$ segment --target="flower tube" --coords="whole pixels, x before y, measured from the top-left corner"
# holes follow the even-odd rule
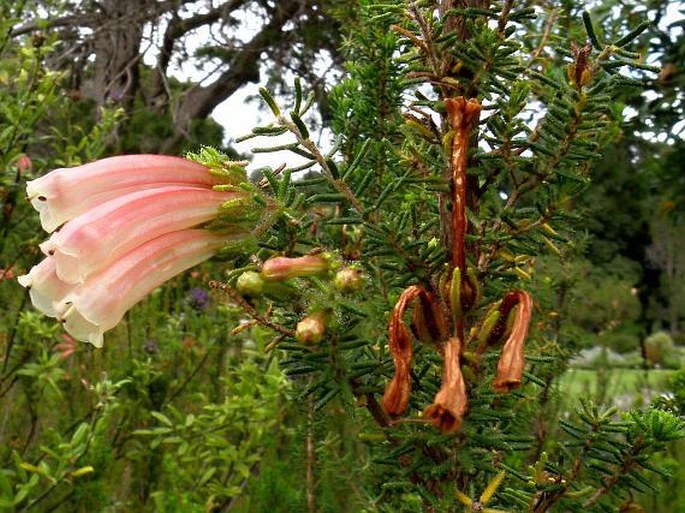
[[[503,347],[497,367],[497,373],[493,385],[494,390],[498,392],[507,392],[521,385],[525,363],[524,358],[524,345],[527,337],[532,314],[533,301],[530,295],[524,291],[519,290],[508,293],[503,300],[503,305],[509,305],[510,313],[514,306],[518,303],[518,310],[513,321],[513,327]]]
[[[171,185],[124,194],[82,214],[68,222],[60,231],[54,233],[41,247],[45,253],[54,256],[57,274],[61,280],[71,283],[84,282],[90,274],[95,273],[134,248],[165,233],[186,229],[214,219],[222,202],[235,198],[238,193],[222,192],[182,185]]]
[[[126,312],[153,290],[169,279],[211,257],[220,247],[226,243],[225,236],[215,234],[206,230],[194,229],[167,233],[138,246],[97,273],[90,276],[86,282],[75,287],[63,297],[56,309],[67,331],[78,340],[87,341],[98,347],[102,346],[104,332],[116,326],[121,320]]]
[[[32,204],[39,212],[42,226],[48,232],[52,232],[67,221],[105,202],[126,192],[155,187],[165,184],[182,184],[209,188],[223,181],[209,172],[208,168],[198,163],[177,157],[154,155],[128,155],[108,158],[72,168],[64,168],[58,169],[27,183],[27,195]]]
[[[424,289],[416,285],[412,285],[403,291],[394,307],[388,326],[388,345],[395,369],[393,377],[386,387],[382,401],[383,410],[389,415],[394,416],[402,415],[408,407],[411,390],[411,377],[410,373],[413,354],[413,348],[409,330],[402,319],[414,299],[425,293]]]
[[[460,358],[461,348],[461,341],[454,336],[445,343],[444,351],[443,385],[435,396],[433,404],[426,409],[425,416],[438,428],[445,433],[455,433],[460,429],[467,407],[466,387],[461,368]]]
[[[245,210],[258,219],[263,204],[252,203],[254,190],[246,180],[244,167],[246,163],[229,161],[215,152],[205,152],[212,160],[207,166],[175,157],[136,155],[106,159],[70,169],[59,169],[27,184],[28,197],[40,213],[43,227],[50,232],[61,226],[41,247],[47,257],[25,275],[18,278],[20,284],[30,289],[31,298],[36,307],[46,314],[60,319],[69,333],[79,340],[102,346],[104,332],[114,327],[129,309],[155,288],[176,275],[209,258],[227,244],[237,244],[251,236],[251,227],[245,223]],[[242,211],[236,212],[236,204],[242,205]]]

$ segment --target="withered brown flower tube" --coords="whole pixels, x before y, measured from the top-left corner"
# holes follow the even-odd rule
[[[413,285],[403,291],[394,308],[388,325],[389,347],[395,368],[395,373],[391,381],[386,388],[382,401],[383,408],[389,415],[394,416],[402,415],[407,409],[411,389],[411,383],[410,370],[413,352],[410,332],[404,322],[403,317],[412,301],[418,297],[424,296],[429,297],[427,291],[419,286]]]
[[[464,240],[467,226],[466,209],[467,174],[466,173],[470,134],[472,129],[477,125],[482,105],[475,99],[467,100],[463,97],[445,99],[449,121],[453,130],[453,136],[450,160],[453,188],[452,223],[452,265],[458,267],[465,275],[466,269]]]
[[[423,290],[418,295],[419,302],[415,306],[412,315],[411,327],[414,334],[418,340],[424,343],[428,343],[435,344],[440,343],[447,338],[447,325],[444,313],[435,295],[427,291]]]
[[[383,408],[388,415],[395,416],[402,415],[407,409],[411,388],[411,383],[410,370],[412,358],[412,344],[410,338],[408,329],[402,324],[395,324],[390,338],[390,348],[393,358],[395,369],[395,373],[392,379],[386,388],[382,401]]]
[[[465,383],[461,369],[460,359],[461,343],[459,338],[453,337],[448,340],[444,348],[443,385],[436,395],[433,404],[426,409],[425,416],[438,428],[445,433],[454,433],[460,429],[467,407],[467,400]]]
[[[507,305],[509,311],[502,315],[505,319],[517,303],[518,307],[510,334],[504,345],[497,367],[497,374],[492,387],[498,392],[507,392],[521,385],[524,366],[524,345],[527,337],[532,314],[532,308],[533,302],[531,297],[527,292],[519,290],[508,293],[502,301],[502,306]]]

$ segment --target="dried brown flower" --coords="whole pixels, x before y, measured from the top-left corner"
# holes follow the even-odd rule
[[[393,310],[388,327],[389,347],[395,368],[395,373],[391,381],[386,388],[382,401],[383,408],[389,415],[394,416],[402,415],[407,409],[411,388],[410,370],[413,353],[412,343],[409,330],[404,322],[403,317],[413,300],[423,294],[427,293],[423,288],[413,285],[403,291]]]
[[[458,338],[454,337],[448,340],[444,348],[443,385],[436,395],[433,404],[426,409],[425,416],[439,429],[445,433],[454,433],[460,429],[467,407],[467,400],[465,383],[461,369],[460,356],[462,342]]]
[[[457,267],[465,274],[466,269],[464,240],[467,227],[466,208],[467,175],[466,173],[471,130],[477,125],[481,109],[481,105],[476,99],[468,100],[462,96],[445,100],[449,121],[453,131],[453,135],[450,159],[453,191],[452,220],[452,260],[453,266]]]
[[[497,368],[497,374],[493,384],[495,391],[500,392],[507,392],[521,385],[524,366],[524,346],[527,336],[532,315],[532,308],[533,302],[531,296],[525,291],[517,290],[507,294],[502,302],[502,308],[506,305],[510,310],[501,317],[506,318],[513,308],[518,305],[511,331],[504,345]]]

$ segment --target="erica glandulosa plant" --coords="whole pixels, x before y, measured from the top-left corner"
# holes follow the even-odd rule
[[[273,123],[255,128],[249,137],[290,136],[291,142],[254,151],[289,150],[306,160],[303,164],[264,170],[264,180],[251,187],[242,174],[199,185],[172,176],[195,164],[170,160],[171,177],[112,190],[95,182],[82,199],[64,199],[63,210],[42,212],[46,231],[67,223],[42,246],[47,258],[21,280],[31,288],[38,307],[64,320],[68,331],[97,345],[129,307],[162,281],[218,251],[235,220],[206,226],[224,207],[251,214],[252,227],[240,224],[239,236],[259,238],[259,250],[236,259],[211,284],[250,316],[234,333],[259,325],[275,333],[266,351],[275,351],[308,409],[310,422],[343,407],[361,440],[367,441],[370,463],[359,469],[371,506],[379,511],[640,511],[638,493],[649,491],[650,455],[684,433],[679,418],[654,408],[621,414],[585,401],[567,416],[547,415],[554,384],[571,352],[558,341],[548,305],[536,300],[535,256],[546,254],[561,257],[572,241],[573,198],[591,182],[591,163],[620,133],[621,110],[613,102],[625,88],[639,87],[642,74],[654,71],[627,48],[645,27],[638,27],[612,42],[598,38],[589,15],[570,1],[560,8],[536,7],[512,1],[457,0],[397,2],[360,1],[342,15],[352,28],[346,43],[347,74],[330,96],[336,144],[328,154],[315,145],[304,118],[312,104],[296,81],[291,106],[283,107],[266,91],[261,91],[274,116]],[[61,169],[29,186],[29,196],[39,210],[52,191],[62,199],[56,176],[74,176]],[[310,430],[307,485],[309,511],[315,510],[317,464]],[[106,181],[119,167],[109,160],[88,170]],[[206,238],[202,251],[191,250],[194,237]],[[193,257],[174,253],[187,247]],[[155,274],[161,264],[169,273]]]
[[[250,137],[290,134],[292,143],[256,148],[261,152],[285,148],[306,159],[305,164],[266,173],[266,181],[286,211],[264,240],[251,269],[237,270],[227,283],[213,283],[243,305],[254,321],[278,332],[268,349],[281,349],[285,372],[298,380],[315,416],[344,407],[369,449],[368,493],[380,511],[593,511],[640,510],[639,494],[653,489],[649,456],[684,434],[680,419],[654,408],[624,413],[580,401],[564,415],[548,406],[573,348],[561,344],[553,305],[537,300],[536,256],[562,258],[574,242],[573,199],[591,183],[591,165],[620,134],[622,108],[616,99],[656,71],[628,47],[647,25],[626,29],[614,40],[602,40],[582,5],[532,7],[528,2],[467,0],[380,2],[364,0],[348,15],[347,75],[330,95],[336,144],[328,154],[316,146],[303,119],[310,105],[296,81],[293,103],[285,107],[261,91],[275,118],[272,124],[256,128]],[[275,276],[271,271],[274,259],[292,268]],[[358,286],[340,287],[344,275],[355,276]],[[304,179],[292,180],[293,172],[313,169]]]

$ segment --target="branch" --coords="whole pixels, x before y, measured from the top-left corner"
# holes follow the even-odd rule
[[[222,290],[224,292],[236,302],[240,307],[256,321],[260,324],[284,335],[291,337],[295,337],[295,331],[275,323],[264,317],[238,293],[229,286],[216,280],[212,280],[208,284],[210,288]]]
[[[166,74],[171,58],[175,43],[180,38],[186,34],[198,28],[215,22],[237,9],[241,8],[248,0],[229,0],[229,1],[206,13],[197,15],[190,18],[180,18],[175,11],[165,31],[160,51],[156,68],[157,73],[153,77],[153,81],[151,87],[150,98],[155,99],[163,95],[167,97],[165,84],[166,82]]]
[[[127,16],[117,18],[114,20],[108,20],[107,13],[103,12],[87,12],[55,18],[51,18],[31,21],[24,24],[10,31],[10,37],[15,37],[27,34],[36,31],[45,31],[62,27],[86,27],[94,29],[112,25],[125,21],[133,23],[140,19],[144,22],[149,22],[166,12],[179,9],[179,2],[175,0],[167,0],[146,6],[142,4],[140,9],[130,12]],[[182,4],[190,3],[194,3],[198,0],[183,0]]]
[[[217,80],[208,86],[197,86],[186,93],[180,106],[175,116],[175,125],[182,131],[188,127],[193,119],[205,119],[213,110],[218,105],[248,82],[258,82],[260,77],[259,66],[261,53],[276,43],[287,44],[282,35],[282,28],[306,7],[306,0],[285,0],[280,2],[271,20],[237,53],[228,70],[221,74]]]

